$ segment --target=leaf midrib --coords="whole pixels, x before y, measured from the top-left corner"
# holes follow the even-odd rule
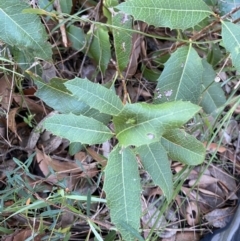
[[[155,161],[155,165],[157,165],[158,169],[161,174],[162,178],[164,179],[165,187],[169,187],[168,186],[167,181],[165,178],[166,174],[163,173],[161,167],[159,165],[158,161],[156,159],[154,154],[148,144],[148,148],[152,156],[152,157]],[[165,192],[165,194],[167,197],[168,199],[170,196],[170,192],[168,188],[167,188],[168,192],[168,196]]]
[[[194,9],[192,10],[182,9],[164,8],[148,7],[138,7],[134,6],[135,9],[144,9],[151,10],[156,12],[157,11],[163,11],[178,12],[191,12],[204,13],[208,13],[212,14],[212,11],[208,10],[194,10]],[[126,8],[125,6],[122,8]],[[150,13],[149,14],[150,16]]]
[[[117,132],[117,136],[118,136],[122,133],[132,128],[134,128],[145,124],[148,123],[151,125],[152,124],[148,122],[150,122],[155,121],[160,118],[165,117],[163,118],[168,117],[174,114],[178,114],[178,113],[182,112],[182,109],[177,112],[166,114],[166,115],[154,118],[150,119],[152,120],[147,120],[143,122],[135,124],[136,125],[130,126],[124,129],[118,133]],[[158,123],[161,124],[162,124],[162,122]]]
[[[85,92],[85,94],[89,94],[96,98],[97,99],[102,101],[106,103],[107,104],[112,106],[114,110],[118,111],[119,114],[122,110],[122,108],[120,109],[116,106],[115,106],[111,103],[104,100],[106,99],[100,98],[100,96],[92,92],[85,89],[78,85],[79,86],[77,86],[80,90]],[[79,97],[76,98],[82,101],[86,103],[84,104],[90,105],[87,103]],[[72,85],[68,83],[67,85],[70,86],[70,85],[74,87],[76,87],[76,85]],[[73,95],[77,96],[74,94],[73,94]]]
[[[197,153],[198,152],[191,151],[193,150],[187,149],[187,148],[180,145],[162,136],[161,138],[165,139],[166,141],[172,143],[173,145],[178,147],[181,148],[189,153],[189,152],[195,156],[198,155],[196,156],[202,157],[202,155]]]
[[[52,123],[49,123],[45,122],[46,124],[54,126],[62,126],[63,128],[67,127],[68,128],[80,130],[84,130],[89,132],[98,133],[112,135],[114,134],[109,131],[110,132],[108,132],[96,130],[91,129],[93,128],[89,129],[85,129],[80,127],[76,127],[62,124],[54,123],[50,122]]]
[[[37,44],[37,46],[39,46],[40,49],[45,53],[45,52],[41,45],[38,44],[39,43],[35,41],[34,38],[31,37],[31,35],[29,35],[29,33],[23,29],[20,25],[11,18],[10,19],[10,15],[9,15],[4,11],[2,10],[4,9],[0,9],[0,12],[1,10],[6,17],[7,15],[8,20],[9,18],[11,22],[15,23],[16,26],[20,29],[21,29],[22,32],[30,38],[33,42]],[[5,23],[4,26],[6,25]]]

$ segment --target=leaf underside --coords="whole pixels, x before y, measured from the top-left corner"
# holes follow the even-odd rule
[[[140,224],[141,209],[140,194],[141,190],[139,173],[135,154],[133,152],[129,147],[121,149],[122,147],[116,146],[110,154],[109,157],[107,166],[105,170],[105,174],[104,189],[106,193],[109,208],[112,222],[114,223],[121,233],[124,240],[134,241],[136,238],[128,229],[124,228],[126,224],[138,232]]]
[[[205,157],[205,146],[194,137],[179,129],[173,129],[165,133],[161,139],[161,142],[165,149],[167,150],[168,154],[172,160],[179,161],[188,165],[197,165],[203,162]]]
[[[44,127],[51,132],[56,135],[67,139],[71,142],[80,142],[84,144],[90,144],[90,145],[102,143],[110,139],[113,135],[109,129],[102,123],[92,118],[84,116],[78,116],[71,113],[69,114],[58,114],[46,119],[44,123]]]
[[[9,0],[0,0],[0,39],[7,44],[11,46],[16,46],[21,50],[27,53],[33,57],[37,57],[44,60],[48,61],[52,59],[52,52],[50,43],[47,42],[47,35],[45,29],[40,20],[39,16],[32,14],[28,14],[22,13],[23,10],[31,6],[23,1]]]
[[[113,28],[112,33],[113,31],[114,42],[114,46],[116,55],[116,59],[119,71],[124,71],[127,66],[129,62],[132,48],[132,32],[125,30],[131,30],[132,28],[132,17],[126,14],[122,13],[118,13],[113,16],[112,17],[112,25],[115,26],[121,27],[121,29],[119,29]]]
[[[145,170],[149,173],[153,180],[154,184],[159,186],[162,190],[166,197],[168,201],[171,201],[171,199],[173,192],[173,187],[172,174],[166,150],[163,147],[160,142],[156,142],[149,145],[144,145],[137,148],[137,151],[140,156],[143,165]]]
[[[92,82],[86,79],[82,79],[76,77],[76,78],[65,83],[65,87],[66,86],[68,90],[70,90],[75,98],[83,102],[91,107],[96,109],[103,113],[114,115],[118,115],[123,108],[123,105],[120,99],[115,93],[113,90],[108,89],[103,86],[99,84],[92,83]]]
[[[141,20],[151,25],[158,27],[168,27],[172,29],[186,29],[194,26],[200,22],[212,13],[207,5],[203,1],[199,0],[157,0],[159,1],[151,0],[129,0],[123,3],[122,3],[116,7],[123,12],[128,14],[133,15],[136,20]]]
[[[28,71],[28,73],[34,81],[37,86],[37,91],[35,95],[43,100],[47,105],[60,112],[65,114],[72,113],[78,115],[82,114],[88,117],[91,117],[103,123],[108,123],[110,119],[109,115],[102,113],[95,109],[91,109],[89,106],[82,102],[72,95],[70,91],[68,91],[64,84],[67,80],[56,78],[51,79],[49,83],[44,82],[39,76],[35,75]]]
[[[231,55],[232,62],[236,69],[240,72],[240,26],[236,24],[224,21],[222,21],[222,37],[224,45],[227,51],[229,51]]]
[[[218,109],[216,108],[218,108],[226,103],[226,98],[223,90],[220,83],[216,83],[214,80],[216,76],[216,74],[211,65],[207,63],[207,61],[203,59],[202,61],[204,69],[203,76],[202,88],[202,92],[200,101],[199,105],[202,106],[204,111],[208,114],[212,113]]]

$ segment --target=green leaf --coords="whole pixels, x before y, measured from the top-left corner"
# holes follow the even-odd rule
[[[220,47],[219,44],[220,43],[212,43],[209,48],[206,60],[208,60],[206,61],[214,67],[217,66],[220,61],[222,61],[223,57],[224,57],[223,52]]]
[[[127,66],[129,62],[132,48],[132,32],[124,30],[126,29],[131,30],[132,28],[132,17],[126,14],[122,13],[116,13],[116,14],[112,16],[112,25],[115,26],[121,27],[121,29],[119,29],[113,28],[112,32],[113,32],[114,41],[114,45],[116,57],[116,59],[119,71],[124,71]]]
[[[88,55],[94,59],[96,61],[101,72],[104,74],[110,60],[111,56],[110,45],[108,32],[107,28],[98,26],[92,33],[92,30],[88,33],[88,40],[89,38],[90,40],[93,33],[93,36],[89,50]]]
[[[7,0],[0,0],[0,39],[7,44],[11,46],[15,46],[21,50],[28,52],[29,56],[36,57],[46,60],[51,60],[52,54],[51,45],[47,41],[47,35],[44,27],[41,22],[40,18],[36,15],[22,13],[23,10],[30,7],[27,3],[23,1]]]
[[[38,0],[38,6],[40,9],[44,9],[49,12],[53,11],[53,4],[47,0]]]
[[[103,123],[107,124],[112,116],[102,113],[95,109],[91,109],[91,107],[80,101],[69,92],[66,88],[64,84],[68,80],[64,80],[59,78],[55,78],[51,79],[50,83],[44,82],[39,76],[35,75],[28,71],[28,73],[34,81],[38,88],[38,90],[35,95],[40,98],[49,106],[58,111],[62,113],[72,113],[77,115],[81,114],[86,116],[91,117]]]
[[[149,68],[146,67],[148,66],[143,65],[142,64],[141,69],[144,79],[145,77],[148,81],[155,82],[157,81],[159,77],[161,72],[157,69]]]
[[[176,52],[172,54],[165,65],[164,69],[158,80],[154,103],[163,103],[167,101],[175,100],[179,100],[190,101],[194,103],[198,103],[201,91],[201,86],[203,70],[201,59],[191,45],[186,47],[179,48]]]
[[[202,91],[200,104],[198,105],[202,106],[204,111],[208,114],[209,114],[213,112],[218,108],[226,103],[226,98],[223,90],[221,87],[220,83],[216,83],[214,80],[216,76],[216,74],[211,65],[207,63],[207,61],[203,59],[202,61],[204,69],[203,76]]]
[[[171,199],[173,192],[173,187],[172,174],[166,150],[163,147],[159,142],[158,142],[148,145],[144,145],[137,148],[137,151],[139,155],[145,170],[149,173],[153,180],[154,184],[159,186],[162,190],[166,197],[168,201],[171,201]]]
[[[190,165],[197,165],[203,162],[205,157],[205,146],[194,137],[179,129],[173,129],[165,133],[161,139],[161,142],[164,147],[167,151],[171,159]]]
[[[119,1],[117,0],[104,0],[104,4],[107,8],[114,7],[119,4]]]
[[[151,25],[158,27],[168,27],[172,29],[186,29],[194,26],[212,13],[207,5],[203,1],[199,0],[157,0],[159,1],[151,0],[129,0],[117,6],[117,8],[125,13],[129,14],[134,16],[135,20],[141,20]]]
[[[94,83],[86,79],[76,78],[65,83],[66,88],[71,91],[75,98],[82,101],[91,107],[96,109],[104,113],[114,115],[118,115],[121,111],[123,109],[123,105],[121,101],[114,91],[106,88],[99,84]]]
[[[31,77],[34,81],[38,88],[36,93],[35,95],[45,102],[48,106],[52,107],[55,110],[64,113],[84,114],[87,111],[91,108],[84,103],[79,101],[72,95],[70,91],[68,91],[64,84],[67,81],[59,78],[55,78],[51,79],[50,83],[47,83],[43,81],[40,77],[33,74],[29,73]]]
[[[74,155],[83,149],[84,149],[84,147],[81,143],[77,142],[72,142],[69,146],[69,151],[68,151],[70,155],[74,156],[72,155]]]
[[[86,44],[86,37],[84,31],[80,28],[73,25],[72,25],[67,28],[67,34],[69,39],[71,43],[71,47],[78,51],[84,48]]]
[[[140,194],[141,190],[139,173],[135,154],[133,152],[130,148],[123,148],[116,146],[110,154],[109,157],[107,166],[105,170],[105,174],[104,189],[106,193],[108,206],[110,209],[111,220],[116,226],[120,231],[123,237],[123,240],[133,241],[137,238],[124,227],[125,223],[133,229],[139,230],[140,223],[141,209]]]
[[[15,46],[13,47],[9,46],[11,53],[14,57],[14,60],[17,64],[22,70],[31,69],[37,70],[35,69],[39,67],[40,66],[35,67],[37,66],[32,67],[32,63],[34,62],[34,57],[29,55],[27,51],[25,50],[21,50]]]
[[[72,1],[60,0],[59,1],[60,6],[63,14],[64,13],[70,14],[71,13],[72,5]]]
[[[196,114],[201,108],[189,102],[176,101],[178,102],[170,102],[156,105],[143,103],[129,104],[125,105],[123,110],[117,117],[113,117],[113,121],[115,128],[116,136],[121,144],[125,146],[133,145],[138,146],[148,144],[159,141],[162,134],[163,134],[170,129],[180,127]]]
[[[105,141],[110,139],[113,135],[109,129],[102,123],[92,118],[84,116],[78,116],[71,113],[69,114],[57,114],[51,117],[47,118],[44,122],[44,127],[51,132],[56,135],[67,139],[71,142],[80,142],[84,144],[88,144],[90,145],[103,143]]]
[[[230,12],[234,9],[240,6],[240,0],[230,0],[218,1],[216,0],[215,8],[216,7],[218,8],[220,12],[220,16],[222,16]],[[240,12],[238,11],[234,12],[236,13],[231,14],[231,19],[233,20],[237,20],[235,19],[240,18]]]
[[[222,35],[223,43],[227,51],[229,51],[231,55],[232,62],[236,69],[240,72],[240,26],[236,24],[228,22],[222,21]]]

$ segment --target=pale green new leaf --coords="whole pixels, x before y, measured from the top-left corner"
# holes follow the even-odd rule
[[[133,229],[139,231],[141,211],[140,193],[141,191],[140,180],[137,161],[136,160],[136,156],[130,148],[121,148],[120,146],[116,146],[110,154],[105,172],[104,189],[106,193],[107,201],[110,212],[112,222],[113,222],[122,234],[123,240],[133,241],[137,238],[127,229],[124,227],[127,225]]]
[[[205,150],[204,145],[191,135],[188,134],[182,130],[178,129],[172,129],[165,133],[161,139],[161,142],[164,147],[167,151],[171,159],[190,165],[197,165],[203,162],[205,157]]]
[[[123,109],[123,105],[119,97],[117,96],[113,90],[105,88],[104,86],[92,82],[87,79],[83,79],[79,78],[76,77],[76,78],[69,81],[65,83],[66,88],[71,91],[74,97],[82,101],[91,107],[96,109],[103,113],[114,115],[118,115],[121,111]]]
[[[171,56],[166,63],[163,71],[159,78],[156,90],[154,103],[163,103],[167,101],[175,100],[179,100],[190,101],[193,103],[198,103],[201,91],[201,87],[203,70],[201,59],[191,45],[187,47],[183,47],[174,52]]]
[[[111,57],[110,44],[109,40],[108,29],[104,27],[100,27],[99,25],[92,33],[92,29],[88,34],[88,40],[92,39],[91,40],[89,51],[87,54],[95,60],[101,72],[104,74],[109,62]],[[93,38],[91,39],[92,34],[93,34]]]
[[[169,102],[162,104],[158,104],[156,105],[143,103],[129,104],[125,105],[123,111],[117,116],[113,118],[113,122],[115,127],[116,135],[119,141],[123,146],[127,146],[132,145],[139,146],[152,143],[160,140],[162,134],[169,130],[173,128],[181,127],[185,123],[197,113],[201,108],[189,102],[175,101],[177,102]]]
[[[172,174],[166,150],[163,147],[159,142],[158,142],[148,145],[144,145],[137,148],[137,152],[139,155],[145,170],[149,173],[153,180],[154,184],[159,186],[165,195],[168,201],[171,201],[171,199],[173,192],[173,185]]]
[[[236,69],[240,72],[240,26],[236,24],[224,21],[222,21],[222,37],[224,45],[227,51],[229,51],[231,55],[232,62]]]
[[[36,57],[46,60],[51,60],[52,54],[51,45],[47,41],[47,35],[45,29],[38,15],[22,13],[23,10],[30,7],[30,5],[23,1],[9,0],[0,0],[0,40],[7,44],[11,46],[15,46],[21,50],[27,52],[29,56]]]
[[[208,6],[201,0],[147,0],[129,0],[117,6],[118,9],[128,14],[133,15],[136,20],[141,20],[151,25],[158,27],[168,27],[172,29],[186,29],[194,26],[200,22],[212,13]]]
[[[119,29],[113,28],[112,33],[113,31],[114,42],[114,46],[116,55],[116,59],[119,71],[124,71],[127,66],[129,62],[132,48],[132,32],[124,30],[126,29],[131,30],[132,28],[132,17],[126,14],[122,13],[118,13],[112,16],[112,25],[115,26],[121,27],[121,29]]]
[[[84,116],[78,116],[71,113],[69,114],[57,114],[51,117],[47,118],[44,122],[44,127],[51,132],[56,135],[67,139],[71,142],[80,142],[84,144],[88,144],[90,145],[103,143],[105,141],[109,140],[113,135],[109,129],[102,123],[92,118]]]
[[[212,113],[213,112],[218,108],[226,103],[226,98],[223,90],[221,87],[220,83],[216,83],[214,80],[216,76],[216,74],[211,65],[207,63],[207,61],[203,59],[202,61],[204,69],[203,76],[202,91],[200,104],[198,105],[202,106],[204,111],[208,114]]]

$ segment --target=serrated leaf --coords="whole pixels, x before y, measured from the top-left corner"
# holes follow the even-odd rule
[[[150,144],[156,142],[160,140],[162,134],[163,134],[170,129],[180,127],[196,114],[201,108],[189,102],[176,101],[178,102],[170,102],[156,105],[143,103],[129,104],[125,105],[123,110],[117,117],[113,117],[113,121],[115,128],[116,136],[121,144],[125,146],[133,145],[138,146]]]
[[[124,229],[125,224],[138,231],[140,224],[141,209],[140,194],[141,190],[139,172],[135,154],[133,152],[130,148],[123,148],[116,146],[110,154],[108,159],[108,163],[105,172],[104,189],[106,193],[108,205],[110,209],[111,220],[116,226],[120,231],[123,237],[123,240],[133,241],[137,238],[134,235],[125,228]]]
[[[70,25],[67,29],[67,34],[69,39],[71,43],[71,47],[78,51],[81,49],[83,49],[86,44],[86,39],[84,31],[80,28],[73,25]]]
[[[149,173],[153,180],[154,184],[159,186],[162,190],[166,197],[168,201],[171,201],[171,199],[173,192],[173,185],[172,174],[166,150],[163,147],[163,146],[158,142],[148,145],[144,145],[137,148],[137,152],[139,155],[145,170]]]
[[[123,109],[123,105],[121,101],[114,91],[106,88],[104,86],[92,82],[87,79],[83,79],[79,78],[76,77],[76,78],[65,83],[66,88],[71,91],[74,97],[82,101],[91,107],[96,109],[103,113],[114,115],[118,115],[121,111]]]
[[[212,13],[207,5],[203,1],[199,0],[157,0],[159,1],[151,0],[129,0],[120,4],[116,8],[126,13],[134,16],[135,20],[141,20],[151,25],[158,27],[168,27],[172,29],[186,29],[194,26]]]
[[[179,129],[173,129],[165,133],[161,139],[161,142],[164,147],[167,151],[171,159],[190,165],[197,165],[203,162],[205,157],[205,146],[194,137]]]
[[[31,14],[22,13],[23,10],[30,7],[27,3],[23,1],[7,0],[2,0],[0,3],[0,39],[7,44],[11,46],[15,46],[21,50],[26,51],[29,55],[33,57],[37,57],[43,59],[47,61],[51,60],[52,54],[51,45],[47,41],[47,35],[45,29],[40,20],[39,16]]]
[[[34,81],[38,88],[38,89],[35,95],[40,98],[49,106],[58,111],[62,113],[72,113],[77,115],[81,114],[86,116],[91,117],[105,124],[109,122],[111,116],[100,112],[96,109],[92,109],[87,105],[76,98],[67,90],[64,84],[67,81],[59,78],[55,78],[51,79],[50,83],[44,82],[39,76],[33,75],[30,71],[28,73]]]
[[[110,139],[113,135],[109,129],[102,123],[92,118],[84,116],[78,116],[71,113],[69,114],[58,114],[48,118],[44,122],[44,127],[51,132],[56,135],[67,139],[71,142],[80,142],[84,144],[88,144],[90,145],[103,143],[105,141]]]
[[[50,83],[47,83],[43,81],[40,77],[29,73],[34,81],[38,88],[36,93],[34,94],[38,97],[44,101],[47,105],[51,107],[55,110],[64,113],[84,114],[87,111],[91,108],[84,103],[79,101],[72,95],[70,91],[68,91],[64,84],[67,81],[59,78],[55,78],[51,79]]]
[[[91,35],[93,34],[93,39],[92,37],[91,43],[88,54],[91,57],[96,61],[101,72],[104,74],[110,60],[111,56],[110,45],[108,32],[107,28],[102,27],[98,26],[92,33],[91,30],[88,34],[88,39],[91,39]]]
[[[204,111],[208,114],[209,114],[213,112],[218,108],[226,103],[226,98],[223,90],[221,87],[220,83],[216,83],[214,80],[216,76],[216,74],[211,65],[207,63],[207,61],[203,59],[202,61],[204,69],[203,76],[202,91],[200,104],[198,105],[202,106]]]
[[[117,13],[112,16],[112,25],[115,26],[121,27],[121,29],[119,29],[113,28],[112,32],[113,32],[114,41],[114,45],[116,57],[116,61],[118,66],[119,71],[124,71],[127,66],[129,62],[132,48],[132,32],[124,30],[126,29],[131,30],[132,28],[132,17],[126,14],[122,13]]]
[[[231,55],[232,62],[236,69],[240,72],[240,26],[236,24],[224,21],[222,21],[222,37],[224,45],[227,51],[229,51]]]
[[[178,100],[190,101],[193,103],[198,103],[201,91],[201,86],[203,70],[201,59],[191,45],[187,47],[180,48],[174,53],[173,53],[166,63],[163,71],[159,78],[155,95],[154,103],[163,103],[167,101]]]

